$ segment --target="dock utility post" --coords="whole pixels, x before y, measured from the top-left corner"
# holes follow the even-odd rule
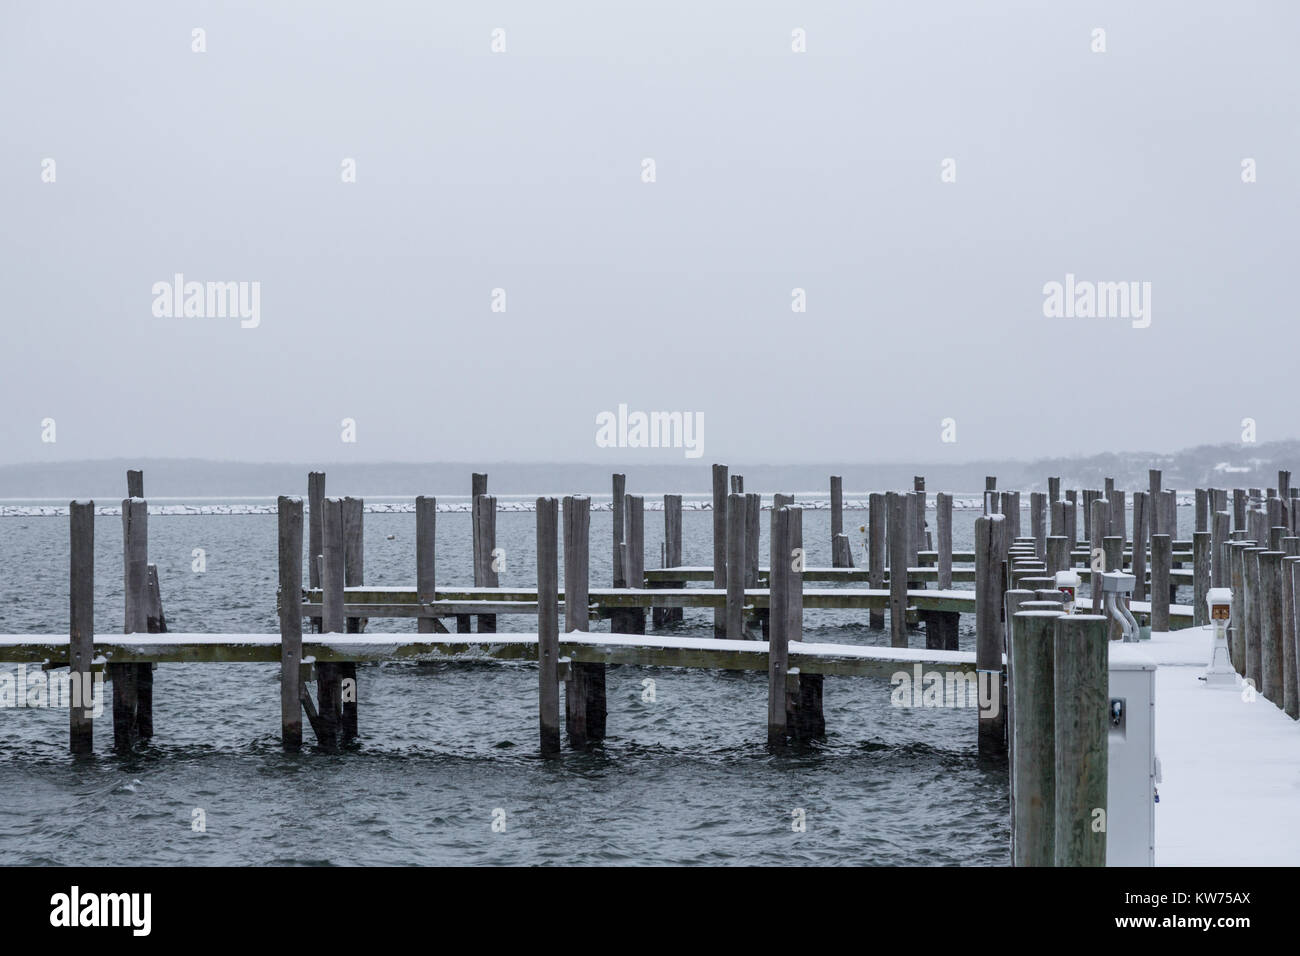
[[[1213,629],[1212,659],[1205,673],[1206,687],[1236,687],[1236,673],[1230,662],[1227,636],[1228,622],[1231,616],[1232,592],[1229,588],[1211,588],[1207,596],[1208,613]]]
[[[1105,572],[1101,575],[1106,615],[1118,622],[1122,633],[1122,640],[1126,643],[1135,643],[1139,640],[1137,622],[1128,607],[1128,600],[1131,596],[1135,585],[1135,576],[1121,571]]]

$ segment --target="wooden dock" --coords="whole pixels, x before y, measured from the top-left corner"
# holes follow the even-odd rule
[[[692,567],[681,563],[681,495],[664,495],[664,545],[659,568],[645,568],[644,502],[615,474],[612,587],[592,587],[589,578],[589,498],[536,499],[537,584],[532,587],[502,586],[496,568],[496,499],[487,494],[487,475],[473,475],[473,585],[440,585],[434,544],[438,505],[432,496],[415,499],[416,581],[379,584],[365,582],[361,499],[326,497],[324,474],[309,475],[307,498],[279,498],[279,633],[168,633],[157,569],[148,562],[148,511],[140,472],[130,472],[123,508],[124,634],[93,634],[94,503],[70,505],[70,616],[68,634],[0,635],[0,662],[69,669],[84,680],[101,668],[111,682],[114,747],[130,751],[152,738],[155,663],[279,663],[284,749],[299,749],[305,716],[321,749],[340,750],[362,733],[363,665],[388,661],[537,662],[539,741],[544,755],[560,751],[562,724],[573,748],[600,743],[606,726],[605,668],[622,665],[768,672],[767,740],[775,747],[822,737],[825,676],[891,679],[914,668],[967,678],[989,689],[975,712],[981,754],[1005,754],[1022,770],[1012,794],[1016,860],[1092,866],[1099,858],[1096,840],[1076,840],[1068,814],[1098,806],[1099,742],[1094,732],[1067,734],[1061,728],[1092,727],[1105,694],[1105,644],[1117,636],[1119,624],[1096,615],[1102,596],[1088,584],[1110,570],[1130,571],[1137,589],[1124,602],[1166,644],[1173,629],[1204,625],[1209,587],[1232,587],[1231,657],[1238,674],[1292,722],[1300,716],[1300,543],[1297,495],[1284,471],[1276,489],[1233,490],[1200,490],[1193,540],[1176,540],[1174,500],[1153,471],[1150,491],[1133,491],[1133,521],[1127,524],[1123,491],[1061,490],[1059,480],[1029,497],[1028,535],[1023,535],[1019,492],[999,492],[990,477],[972,551],[952,550],[952,495],[935,495],[935,533],[928,528],[924,479],[918,476],[911,492],[872,494],[861,555],[844,532],[842,481],[831,476],[831,567],[806,567],[802,511],[787,494],[773,496],[767,562],[757,553],[762,496],[743,492],[743,478],[714,467],[714,566]],[[804,641],[803,620],[807,610],[862,613],[866,632],[889,646]],[[1033,789],[1051,778],[1060,783],[1056,841],[1025,808],[1039,804]],[[1056,669],[1056,776],[1039,772],[1052,678],[1044,668]],[[89,752],[95,725],[88,706],[69,706],[71,751]],[[684,610],[712,611],[713,636],[681,636],[677,625]],[[1065,614],[1056,571],[1079,573],[1078,614]],[[367,620],[412,618],[409,634],[366,634]],[[525,615],[537,621],[532,633],[497,632],[502,615]],[[974,650],[958,650],[958,620],[963,613],[973,618]],[[1192,604],[1174,603],[1179,586],[1192,588]],[[914,621],[925,622],[924,647],[911,631]],[[609,632],[591,632],[591,622],[609,621]],[[1056,657],[1042,654],[1055,633]]]

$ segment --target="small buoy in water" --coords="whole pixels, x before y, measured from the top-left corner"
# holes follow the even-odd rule
[[[387,536],[387,540],[392,540],[396,539],[394,534],[390,534],[388,535]]]

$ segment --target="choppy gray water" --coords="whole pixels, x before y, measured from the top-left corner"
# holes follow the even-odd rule
[[[160,665],[155,675],[155,739],[143,754],[122,758],[111,753],[111,716],[97,724],[95,756],[78,761],[66,754],[67,711],[0,709],[0,860],[7,864],[605,864],[999,864],[1007,861],[1008,837],[1006,764],[976,758],[974,710],[895,709],[887,680],[828,677],[824,688],[828,739],[812,749],[774,755],[765,744],[766,675],[610,666],[608,738],[599,749],[546,761],[537,756],[536,667],[510,663],[418,665],[393,663],[359,669],[361,745],[349,753],[284,755],[279,748],[278,665]],[[275,631],[276,518],[255,516],[151,516],[150,559],[158,565],[169,628],[174,631]],[[67,632],[67,519],[7,518],[0,523],[0,633]],[[414,518],[406,514],[366,515],[366,582],[410,585],[414,580]],[[122,624],[120,518],[96,520],[96,630],[119,632]],[[498,544],[508,552],[501,584],[535,584],[534,514],[498,516]],[[469,582],[470,516],[453,513],[438,515],[438,581],[446,585]],[[865,612],[807,611],[805,639],[886,645],[888,633],[867,628]],[[711,564],[711,515],[688,511],[683,515],[685,563]],[[592,584],[610,581],[610,513],[592,514]],[[830,565],[828,512],[804,511],[804,538],[812,565]],[[975,511],[954,515],[954,547],[970,548]],[[675,633],[707,637],[711,614],[690,611]],[[647,566],[657,566],[663,523],[647,515]],[[862,511],[845,514],[860,565]],[[534,618],[502,615],[500,629],[535,631]],[[370,631],[412,631],[414,621],[373,620]],[[192,572],[194,548],[205,549],[206,573]],[[961,648],[974,649],[970,618],[963,619]],[[795,809],[806,811],[806,832],[791,828]],[[195,809],[205,812],[206,833],[191,829]],[[646,677],[655,680],[655,702],[641,699]],[[505,832],[493,831],[494,811],[504,811]]]

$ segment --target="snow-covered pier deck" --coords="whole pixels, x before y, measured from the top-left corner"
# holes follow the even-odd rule
[[[1300,863],[1300,828],[1296,822],[1300,793],[1300,737],[1295,720],[1262,694],[1249,692],[1239,677],[1236,687],[1210,688],[1202,678],[1209,660],[1212,637],[1210,626],[1152,635],[1151,640],[1126,646],[1157,665],[1155,680],[1155,738],[1162,774],[1155,814],[1156,866],[1294,866]]]

